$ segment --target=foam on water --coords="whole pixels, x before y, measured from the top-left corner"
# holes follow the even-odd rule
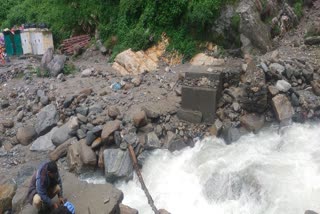
[[[155,151],[146,161],[143,167],[142,172],[145,182],[153,198],[158,209],[163,208],[174,214],[214,213],[219,214],[302,214],[306,209],[320,210],[320,128],[319,124],[306,125],[296,124],[284,129],[279,135],[276,130],[271,128],[256,135],[250,134],[243,137],[237,142],[227,146],[221,139],[213,138],[208,138],[196,144],[195,148],[188,148],[182,151],[173,153],[162,150]],[[117,187],[123,191],[125,197],[123,203],[139,210],[139,214],[149,214],[153,213],[150,208],[136,176],[132,181],[118,183]]]

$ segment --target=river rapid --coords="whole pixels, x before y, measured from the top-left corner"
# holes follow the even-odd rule
[[[214,213],[219,214],[303,214],[305,210],[310,209],[320,212],[320,124],[295,124],[278,131],[278,127],[271,127],[257,134],[248,134],[233,144],[227,145],[219,138],[207,138],[199,142],[192,148],[187,148],[181,151],[172,153],[165,150],[154,151],[146,160],[141,170],[146,184],[153,198],[158,209],[163,208],[174,214]],[[125,197],[123,203],[139,210],[139,214],[149,214],[153,213],[150,208],[136,175],[131,182],[120,182],[116,186],[123,191]],[[102,178],[92,178],[89,182],[100,183],[104,182]]]

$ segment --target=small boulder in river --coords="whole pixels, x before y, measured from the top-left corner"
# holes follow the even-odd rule
[[[49,132],[53,127],[57,125],[57,123],[59,120],[59,114],[54,104],[50,104],[43,108],[37,115],[35,129],[38,135],[43,135]]]
[[[280,122],[290,120],[292,117],[294,113],[294,110],[289,100],[286,95],[280,94],[279,94],[272,99],[272,104],[277,118]]]
[[[84,165],[93,166],[95,166],[97,162],[97,160],[95,152],[86,144],[85,140],[80,140],[82,141],[79,141],[81,149],[80,150],[80,156],[81,160]]]
[[[105,174],[106,180],[109,182],[113,182],[117,180],[118,179],[123,179],[128,180],[132,179],[133,173],[133,168],[131,159],[128,151],[123,151],[120,149],[108,149],[104,150],[104,156]]]
[[[33,126],[27,126],[25,127],[20,127],[17,132],[16,136],[19,143],[26,146],[27,145],[29,145],[36,136],[37,134]]]

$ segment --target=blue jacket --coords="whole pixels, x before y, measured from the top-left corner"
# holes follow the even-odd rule
[[[49,162],[50,161],[45,161],[47,162],[42,163],[38,169],[34,174],[32,179],[31,182],[28,193],[28,200],[32,205],[33,198],[35,194],[39,194],[39,195],[44,203],[45,203],[49,206],[53,206],[51,199],[48,195],[48,191],[50,188],[54,188],[57,184],[60,186],[60,192],[58,195],[59,197],[63,197],[63,193],[62,182],[59,173],[58,174],[57,178],[50,178],[48,174],[47,166]]]

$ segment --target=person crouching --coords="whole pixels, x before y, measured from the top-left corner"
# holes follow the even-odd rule
[[[39,210],[47,209],[52,210],[58,208],[59,204],[64,204],[63,193],[62,182],[59,174],[57,164],[53,161],[47,161],[42,163],[34,174],[31,181],[28,192],[27,198],[29,203],[31,204]],[[60,203],[54,203],[51,199],[53,199],[57,194]]]

